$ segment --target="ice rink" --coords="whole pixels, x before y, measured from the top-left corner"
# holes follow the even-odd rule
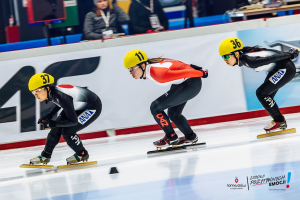
[[[8,200],[47,199],[56,200],[79,200],[92,199],[127,200],[194,199],[220,199],[224,200],[239,199],[251,200],[255,199],[300,200],[300,140],[299,133],[288,134],[265,139],[256,140],[257,135],[265,133],[262,128],[272,119],[269,117],[198,126],[193,127],[199,138],[199,142],[207,142],[206,147],[184,150],[171,154],[161,154],[149,157],[147,151],[154,150],[153,141],[163,138],[163,132],[159,131],[83,141],[90,155],[90,161],[98,161],[98,165],[64,170],[54,170],[19,168],[19,164],[27,164],[30,158],[35,157],[43,150],[43,146],[1,151],[0,156],[0,200]],[[65,159],[73,154],[72,150],[64,143],[57,145],[50,163],[55,166],[66,164]],[[296,128],[300,133],[300,114],[285,115],[289,128]],[[111,167],[117,167],[119,173],[110,175],[109,171]]]

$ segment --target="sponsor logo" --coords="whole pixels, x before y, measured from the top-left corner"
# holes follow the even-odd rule
[[[286,69],[279,69],[278,72],[277,72],[268,79],[274,84],[277,84],[285,74],[286,73]]]
[[[168,96],[168,93],[165,93],[165,96]]]
[[[89,109],[86,110],[81,114],[78,116],[78,122],[83,125],[84,124],[95,114],[96,110],[87,110]]]
[[[239,180],[238,177],[234,177],[236,178],[234,180],[235,184],[227,184],[227,187],[231,189],[244,189],[246,186],[246,184],[239,183],[238,185]]]
[[[274,176],[270,177],[266,177],[266,175],[265,174],[259,175],[250,176],[249,181],[248,180],[248,176],[245,178],[247,178],[247,182],[248,190],[250,189],[248,188],[254,188],[264,186],[262,185],[268,186],[269,190],[287,190],[284,188],[289,188],[291,186],[289,185],[291,178],[291,172],[288,172],[287,177],[286,175]],[[233,183],[227,184],[227,187],[231,189],[244,189],[246,186],[246,184],[241,183],[237,176],[234,180],[235,184]],[[280,187],[284,186],[286,187],[282,188]]]

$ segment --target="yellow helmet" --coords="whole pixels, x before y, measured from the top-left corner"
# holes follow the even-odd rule
[[[34,75],[30,78],[30,79],[28,83],[28,87],[30,91],[32,91],[41,87],[55,83],[54,82],[54,77],[49,74],[45,73],[38,73]]]
[[[126,69],[128,69],[136,65],[147,61],[148,59],[147,55],[144,51],[136,49],[137,50],[133,50],[127,53],[124,58],[124,65]]]
[[[237,38],[231,37],[232,38],[228,38],[224,40],[223,40],[219,47],[219,52],[220,56],[223,56],[239,50],[243,49],[243,44],[241,40]]]

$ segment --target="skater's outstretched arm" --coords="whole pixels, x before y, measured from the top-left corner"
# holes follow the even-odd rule
[[[243,62],[249,65],[250,68],[255,68],[272,63],[275,63],[282,60],[291,59],[291,54],[289,53],[284,52],[284,53],[272,55],[272,56],[263,57],[257,56],[253,57],[246,55],[242,55],[241,59],[242,61]]]

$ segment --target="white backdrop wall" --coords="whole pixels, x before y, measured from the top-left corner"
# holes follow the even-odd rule
[[[209,78],[203,79],[203,85],[200,94],[195,98],[188,102],[183,113],[188,119],[193,119],[235,113],[246,111],[246,107],[242,76],[240,68],[228,68],[218,54],[218,48],[219,44],[224,38],[236,36],[236,32],[225,33],[174,39],[170,40],[129,45],[66,53],[13,60],[1,61],[0,64],[3,70],[0,76],[0,86],[3,87],[14,74],[24,66],[33,66],[36,73],[42,72],[50,65],[57,62],[100,56],[100,62],[98,67],[92,74],[62,78],[58,80],[58,84],[72,84],[87,87],[94,92],[101,98],[103,105],[103,109],[99,118],[91,125],[82,131],[85,133],[109,129],[116,129],[155,124],[149,109],[151,102],[163,94],[168,91],[169,87],[162,87],[149,80],[136,80],[132,78],[128,72],[123,66],[123,58],[126,53],[133,49],[141,49],[145,51],[150,58],[160,56],[176,59],[191,64],[197,65],[209,70]],[[5,123],[0,123],[0,143],[5,143],[36,139],[39,138],[46,138],[48,131],[41,130],[35,131],[20,133],[20,92],[17,92],[2,108],[17,106],[17,121]],[[40,103],[36,102],[36,119],[40,118],[39,109]]]

